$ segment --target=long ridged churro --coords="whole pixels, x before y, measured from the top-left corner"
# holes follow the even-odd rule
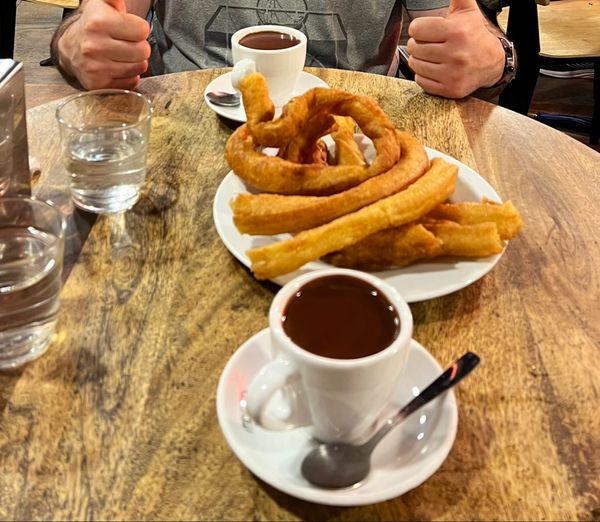
[[[437,205],[447,199],[453,193],[458,171],[457,167],[448,163],[436,157],[431,163],[430,169],[418,180],[405,190],[376,202],[355,212],[340,217],[326,224],[300,233],[291,239],[247,251],[252,264],[251,268],[258,279],[269,279],[296,270],[308,262],[352,244],[380,230],[405,224],[417,219],[433,209]]]

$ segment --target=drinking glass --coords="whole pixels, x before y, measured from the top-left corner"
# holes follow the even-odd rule
[[[111,213],[124,211],[132,207],[138,199],[146,173],[146,160],[152,112],[151,102],[142,94],[125,90],[106,89],[77,94],[64,101],[57,109],[56,116],[61,130],[63,163],[70,176],[70,192],[75,205],[87,211],[98,213]]]
[[[30,197],[18,196],[0,198],[0,369],[14,368],[38,357],[46,350],[53,336],[58,310],[66,223],[62,212],[52,204]]]
[[[3,196],[8,190],[11,181],[12,165],[12,153],[11,146],[12,144],[9,136],[2,133],[2,127],[0,124],[0,158],[3,158],[0,161],[0,196]]]
[[[0,189],[0,196],[4,195],[8,190],[10,184],[13,167],[12,132],[12,117],[13,119],[11,100],[0,100]]]

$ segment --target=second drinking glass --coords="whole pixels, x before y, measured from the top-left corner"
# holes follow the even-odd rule
[[[59,105],[56,115],[61,130],[63,163],[70,176],[70,190],[75,205],[87,211],[98,213],[110,213],[123,211],[132,207],[138,199],[140,190],[145,178],[147,150],[150,132],[152,109],[151,103],[144,95],[131,91],[111,89],[87,92],[72,96]]]

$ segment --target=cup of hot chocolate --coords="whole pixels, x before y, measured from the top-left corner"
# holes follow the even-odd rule
[[[252,72],[259,72],[266,78],[271,99],[276,106],[280,106],[286,103],[291,97],[299,74],[303,69],[306,57],[307,41],[305,34],[298,30],[284,26],[274,25],[262,25],[244,28],[234,33],[231,40],[234,68],[232,72],[232,85],[238,90],[240,80],[246,75]]]
[[[269,324],[273,358],[258,373],[248,388],[246,397],[247,411],[255,421],[266,429],[281,430],[311,424],[313,436],[319,440],[356,443],[373,432],[401,377],[408,355],[413,329],[413,321],[409,306],[394,288],[375,276],[362,272],[344,269],[327,269],[304,274],[285,285],[274,298],[269,311]]]

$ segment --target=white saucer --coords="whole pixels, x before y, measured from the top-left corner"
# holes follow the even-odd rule
[[[204,98],[207,105],[215,112],[221,116],[236,122],[246,122],[246,114],[243,105],[243,101],[238,107],[224,107],[216,105],[210,102],[207,97],[207,92],[215,91],[234,92],[230,78],[232,72],[228,72],[213,80],[206,88],[204,92]],[[327,83],[312,74],[302,71],[299,75],[292,97],[300,95],[315,87],[328,87]],[[281,112],[281,108],[276,108],[275,117],[279,116]]]
[[[459,290],[477,281],[493,269],[504,252],[484,258],[468,259],[441,258],[396,269],[374,272],[378,276],[394,287],[408,303],[418,302],[446,295]],[[292,237],[288,234],[270,236],[254,236],[240,233],[234,225],[230,201],[241,193],[257,192],[247,186],[231,170],[222,181],[216,193],[213,205],[213,217],[217,231],[226,247],[241,263],[250,269],[251,263],[245,252],[251,249]],[[425,146],[429,158],[441,157],[448,162],[458,166],[459,172],[455,192],[450,199],[454,202],[473,201],[481,201],[482,197],[501,203],[501,198],[489,184],[471,168],[452,157],[434,149]],[[275,278],[273,282],[282,285],[301,274],[310,271],[332,267],[322,261],[318,260],[308,263],[294,272]],[[365,158],[370,161],[375,154],[372,144],[368,138],[361,134],[354,137],[364,151]],[[277,149],[264,149],[264,154],[276,154]]]
[[[301,461],[314,445],[306,427],[287,431],[267,431],[253,423],[244,412],[245,391],[249,383],[264,364],[271,359],[269,333],[266,328],[247,341],[233,355],[222,372],[217,391],[217,414],[221,429],[230,447],[243,464],[256,476],[276,489],[303,500],[332,506],[355,506],[381,502],[401,495],[423,483],[441,466],[453,445],[457,430],[458,414],[455,396],[451,390],[412,415],[396,428],[382,441],[373,454],[371,475],[358,487],[335,490],[324,490],[311,485],[300,474]],[[399,409],[442,373],[442,368],[420,344],[413,340],[404,376],[395,393],[390,408]]]

